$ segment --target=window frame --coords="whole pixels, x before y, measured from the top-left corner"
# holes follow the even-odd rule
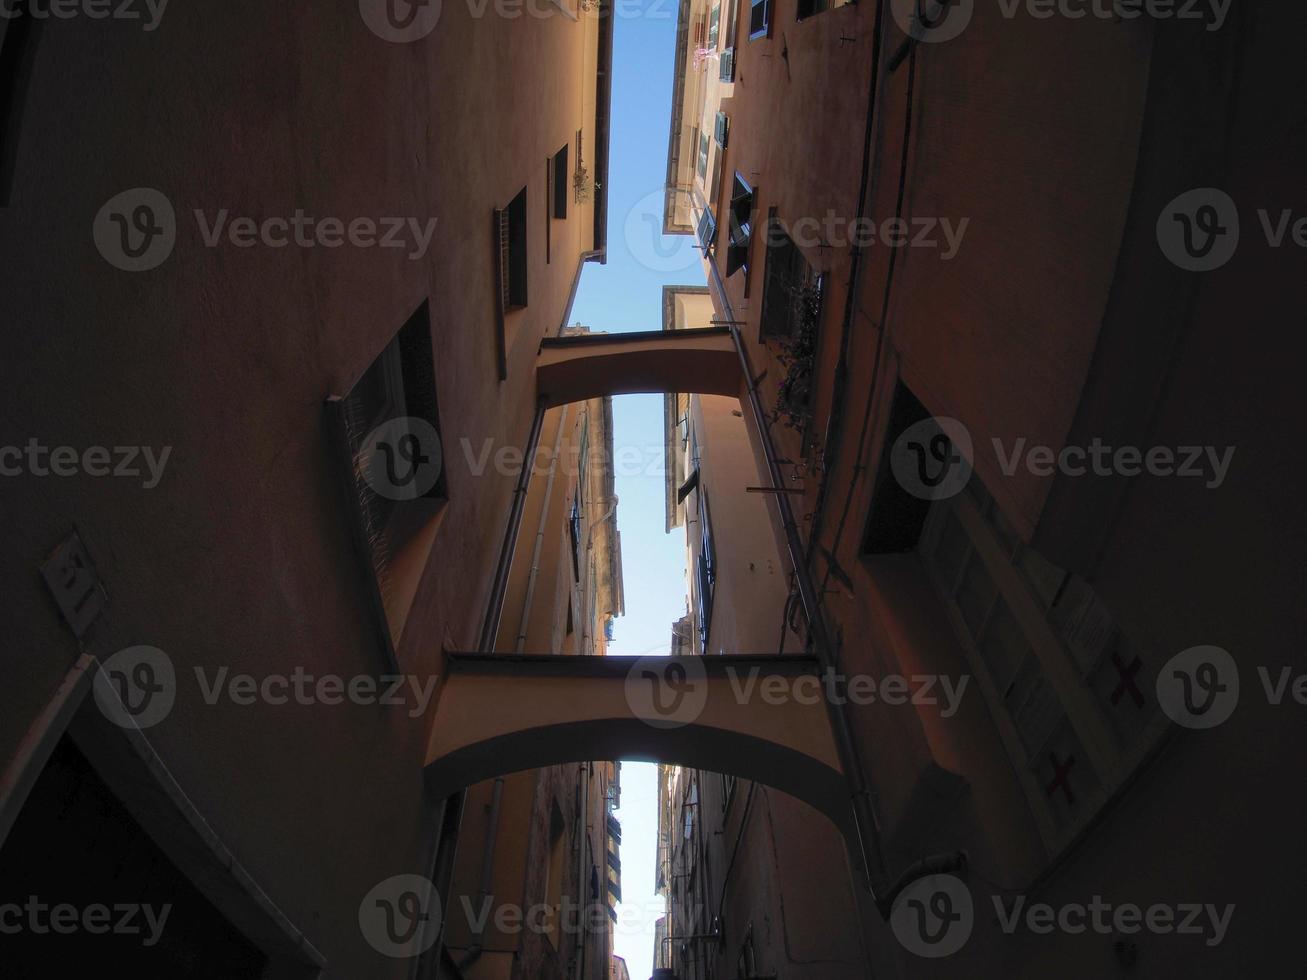
[[[1018,563],[1023,554],[1033,551],[1012,532],[1009,540],[1002,537],[993,522],[1003,517],[974,472],[968,489],[951,498],[932,503],[917,550],[923,566],[942,603],[975,680],[982,693],[1032,813],[1047,853],[1052,857],[1070,846],[1092,823],[1155,748],[1167,728],[1167,720],[1151,697],[1152,709],[1129,738],[1118,733],[1096,697],[1088,672],[1082,671]],[[1043,683],[1050,688],[1061,713],[1038,750],[1032,752],[980,646],[1001,600],[1022,634]],[[1045,786],[1040,771],[1044,761],[1037,757],[1055,743],[1064,727],[1069,727],[1082,751],[1092,780],[1074,814],[1064,814],[1052,796],[1062,777],[1059,773],[1052,786]],[[976,634],[954,596],[971,560],[979,560],[996,590]],[[957,582],[944,581],[941,569],[932,557],[949,516],[958,523],[970,548],[959,567]],[[1132,650],[1143,661],[1143,654],[1118,627],[1110,648]],[[1016,667],[1008,691],[1014,686],[1023,667]]]

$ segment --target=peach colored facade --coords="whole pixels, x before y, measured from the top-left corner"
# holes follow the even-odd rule
[[[1040,16],[1023,6],[964,4],[962,36],[937,42],[909,39],[899,18],[912,4],[862,3],[816,11],[788,0],[763,1],[735,16],[733,84],[724,90],[694,48],[700,6],[683,4],[675,86],[665,229],[701,236],[714,319],[736,323],[752,355],[785,475],[804,492],[790,496],[841,669],[847,676],[968,679],[955,711],[927,703],[850,707],[876,820],[866,833],[876,897],[899,897],[932,866],[962,879],[977,908],[973,934],[959,952],[938,960],[907,950],[860,884],[860,855],[851,853],[865,965],[839,976],[1107,976],[1140,969],[1226,976],[1277,963],[1276,932],[1293,928],[1285,906],[1268,897],[1254,868],[1301,854],[1271,774],[1293,764],[1296,717],[1260,694],[1240,695],[1237,714],[1212,732],[1192,731],[1164,711],[1161,696],[1183,651],[1227,649],[1245,685],[1280,671],[1283,629],[1298,623],[1275,530],[1293,518],[1284,488],[1271,487],[1276,441],[1253,416],[1289,409],[1293,383],[1256,349],[1224,335],[1246,296],[1269,296],[1292,257],[1255,232],[1220,271],[1196,275],[1170,258],[1157,230],[1184,191],[1221,187],[1248,222],[1288,173],[1266,150],[1292,126],[1284,113],[1263,110],[1283,72],[1268,59],[1280,28],[1248,7],[1217,27],[1195,22]],[[1116,906],[1209,902],[1238,911],[1217,943],[1152,927],[1005,932],[996,924],[1024,902],[1071,908],[1097,898]],[[813,832],[756,845],[710,821],[710,840],[696,857],[666,857],[673,876],[698,861],[720,871],[713,847],[740,837],[732,873],[770,878],[791,909],[830,899],[828,868],[799,857]],[[749,889],[732,901],[729,880],[723,909],[703,915],[669,883],[669,934],[707,928],[712,940],[689,941],[691,962],[666,961],[683,978],[729,974],[748,939]],[[933,446],[973,472],[963,492],[914,496],[894,462],[925,460]],[[758,948],[758,975],[825,976],[817,962],[798,963],[779,934]],[[686,162],[687,143],[717,111],[725,115],[726,146],[711,143],[707,181]],[[1142,461],[1176,459],[1187,446],[1209,461],[1203,480],[1144,469]],[[1127,449],[1100,474],[1074,464],[1098,446]],[[686,791],[670,794],[664,827],[682,826]],[[737,618],[780,617],[767,598],[736,609]],[[941,442],[913,437],[913,425],[948,419]],[[700,793],[718,777],[693,772],[667,778]],[[788,860],[804,870],[785,889],[773,882]],[[1257,575],[1232,572],[1254,553]]]
[[[392,875],[450,877],[454,820],[422,783],[429,714],[411,690],[399,705],[320,702],[208,699],[195,671],[267,682],[300,674],[345,685],[357,678],[440,678],[446,651],[477,649],[520,467],[493,454],[526,447],[535,412],[534,367],[539,342],[565,326],[582,264],[605,259],[608,93],[613,17],[565,3],[549,17],[475,17],[467,4],[446,3],[431,33],[405,44],[377,34],[355,4],[171,8],[152,34],[116,22],[46,21],[27,40],[27,88],[0,224],[7,364],[24,366],[5,381],[5,443],[172,449],[157,485],[145,477],[4,477],[4,682],[0,698],[0,830],[10,853],[58,854],[79,825],[15,823],[71,740],[137,824],[166,842],[177,876],[200,884],[196,932],[219,975],[386,977],[448,975],[437,944],[418,957],[383,953],[359,925],[369,892]],[[356,480],[324,404],[359,392],[358,380],[383,376],[393,393],[402,374],[409,397],[435,413],[443,446],[439,489],[361,534]],[[603,624],[621,608],[616,537],[591,520],[594,594],[539,584],[529,636],[543,650],[603,652]],[[96,665],[137,644],[162,650],[176,671],[172,713],[134,736],[102,732],[91,687]],[[149,271],[122,271],[99,253],[91,232],[105,203],[138,186],[157,189],[174,209],[177,239],[169,257]],[[99,615],[75,632],[41,575],[49,565],[77,585],[76,568],[93,568]],[[617,785],[613,766],[601,762],[589,776],[589,835],[602,863],[606,794]],[[406,249],[340,241],[353,221],[404,218]],[[525,191],[525,239],[508,241],[512,268],[504,267],[499,219]],[[509,796],[519,839],[537,848],[543,828],[528,797]],[[574,640],[560,615],[556,645],[538,610],[573,606]],[[505,302],[505,272],[518,284],[525,268],[526,304]],[[518,621],[508,608],[495,648],[512,648]],[[595,977],[609,968],[603,936],[589,954]],[[308,246],[280,235],[299,212]],[[460,857],[479,858],[475,814]],[[507,65],[468,85],[468,65]],[[551,783],[570,802],[576,767]],[[57,550],[77,533],[80,566]],[[56,890],[53,858],[48,873],[30,891]],[[503,900],[532,892],[519,876]],[[227,236],[257,228],[252,248]],[[7,969],[23,969],[7,936]],[[394,351],[404,371],[377,368]]]

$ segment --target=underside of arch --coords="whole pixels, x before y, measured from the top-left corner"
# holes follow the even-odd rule
[[[743,393],[743,377],[738,352],[729,327],[605,334],[588,334],[549,338],[542,342],[537,363],[537,392],[546,408],[606,395],[677,392],[739,396]]]

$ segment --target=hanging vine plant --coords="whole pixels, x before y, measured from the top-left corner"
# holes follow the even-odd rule
[[[791,314],[795,329],[789,337],[781,340],[777,358],[785,372],[778,389],[776,405],[771,418],[799,432],[804,430],[811,416],[817,342],[817,328],[821,307],[821,291],[820,280],[815,280],[798,287],[793,294]]]
[[[593,186],[587,169],[582,165],[578,165],[574,171],[572,177],[575,203],[582,204],[590,202],[592,198]]]

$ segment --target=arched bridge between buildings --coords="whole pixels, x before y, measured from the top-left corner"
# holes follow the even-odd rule
[[[445,796],[479,782],[513,772],[559,764],[597,760],[641,759],[715,771],[768,785],[804,801],[828,816],[845,835],[853,834],[853,811],[824,699],[818,695],[818,661],[808,657],[766,656],[653,657],[447,654],[448,669],[440,688],[426,761],[427,780],[434,792]]]
[[[742,697],[739,686],[751,676],[797,678],[840,666],[826,630],[798,526],[786,494],[772,494],[807,624],[812,658],[725,656],[630,659],[618,657],[532,657],[492,655],[532,468],[524,467],[516,488],[476,654],[448,656],[448,666],[431,731],[426,770],[434,791],[447,794],[496,776],[560,763],[638,757],[714,771],[770,785],[812,805],[840,828],[874,892],[872,854],[878,852],[877,826],[856,741],[843,706],[820,698],[763,699],[759,688]],[[714,394],[739,398],[760,458],[760,470],[775,488],[785,486],[747,351],[733,326],[610,334],[579,334],[543,340],[536,362],[537,413],[525,456],[533,458],[547,409],[596,397],[633,393]],[[698,681],[703,708],[687,721],[678,715],[684,701],[667,718],[649,701],[658,690],[658,663],[668,670],[678,660],[687,676],[662,675],[664,706],[673,704],[685,681]]]
[[[583,334],[544,339],[537,360],[537,391],[543,405],[548,408],[605,395],[680,392],[745,397],[745,392],[741,361],[732,331],[727,327],[687,329],[606,334]]]

